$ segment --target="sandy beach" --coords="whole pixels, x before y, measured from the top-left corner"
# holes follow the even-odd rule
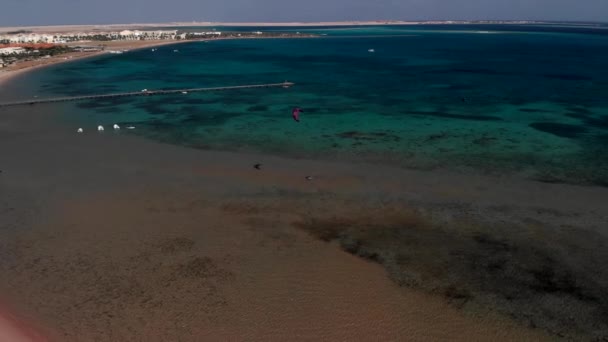
[[[13,78],[26,72],[48,66],[72,61],[80,59],[93,57],[109,53],[106,51],[98,51],[94,52],[72,52],[58,55],[47,58],[41,58],[36,60],[19,62],[2,69],[0,69],[0,86]],[[173,40],[147,40],[143,41],[132,40],[128,41],[115,41],[93,42],[76,42],[68,45],[83,46],[93,46],[104,45],[109,50],[117,49],[120,50],[134,50],[174,44],[184,43],[189,41]]]
[[[106,51],[96,51],[94,52],[72,52],[58,55],[47,58],[40,58],[36,60],[19,62],[4,68],[0,69],[0,86],[6,82],[21,74],[44,67],[53,65],[101,55],[109,53]],[[135,50],[162,46],[205,41],[214,40],[249,39],[284,39],[281,37],[223,37],[221,38],[210,38],[179,40],[136,40],[114,41],[102,41],[98,42],[86,41],[70,43],[69,46],[105,46],[106,50]],[[307,39],[311,37],[304,35],[300,37],[290,36],[286,38],[292,39]],[[70,28],[68,32],[73,32],[74,28]]]

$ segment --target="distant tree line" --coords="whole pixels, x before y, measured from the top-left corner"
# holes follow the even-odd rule
[[[28,59],[45,56],[53,56],[75,51],[73,48],[66,46],[53,46],[53,47],[42,49],[38,49],[31,47],[25,47],[26,53],[19,54],[1,55],[0,53],[0,57],[10,58],[16,60]]]
[[[110,41],[115,39],[110,36],[106,35],[96,34],[98,35],[88,36],[87,39],[95,41]]]
[[[32,31],[24,30],[20,30],[16,31],[6,32],[8,34],[23,34],[32,33]]]
[[[29,48],[25,48],[28,53],[29,56],[39,57],[40,56],[53,56],[57,55],[74,51],[74,49],[70,47],[66,46],[59,45],[48,48],[42,49]]]

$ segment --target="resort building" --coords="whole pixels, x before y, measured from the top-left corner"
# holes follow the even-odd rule
[[[177,35],[177,30],[162,30],[150,31],[128,30],[124,30],[119,32],[81,32],[65,34],[40,34],[30,33],[8,34],[0,35],[0,42],[12,44],[35,43],[48,43],[63,44],[76,41],[97,40],[153,40],[176,39]]]
[[[172,39],[176,39],[177,34],[177,30],[169,31],[150,31],[128,30],[124,30],[119,33],[120,39],[125,40],[153,40]]]
[[[219,36],[223,33],[222,32],[216,31],[211,31],[207,32],[195,32],[191,33],[192,36],[197,37],[215,36]]]
[[[0,56],[7,55],[14,55],[23,54],[27,52],[24,48],[20,47],[6,47],[4,48],[0,48]]]
[[[15,35],[0,35],[0,41],[5,41],[9,43],[54,43],[54,36],[50,34],[17,34]]]

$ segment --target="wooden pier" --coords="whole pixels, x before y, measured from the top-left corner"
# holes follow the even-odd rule
[[[99,94],[76,96],[45,98],[38,98],[34,99],[0,103],[0,107],[27,105],[31,105],[45,103],[50,103],[76,101],[95,99],[114,98],[136,96],[166,95],[171,94],[185,94],[199,92],[222,91],[231,90],[280,87],[284,88],[288,88],[294,85],[294,83],[285,81],[281,83],[259,84],[219,87],[197,88],[160,90],[148,90],[146,89],[139,91],[117,93],[103,94]]]

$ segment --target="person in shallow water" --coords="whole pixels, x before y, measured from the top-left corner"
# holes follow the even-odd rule
[[[295,121],[298,122],[300,121],[299,118],[300,113],[305,111],[298,107],[296,107],[292,109],[292,116]]]

